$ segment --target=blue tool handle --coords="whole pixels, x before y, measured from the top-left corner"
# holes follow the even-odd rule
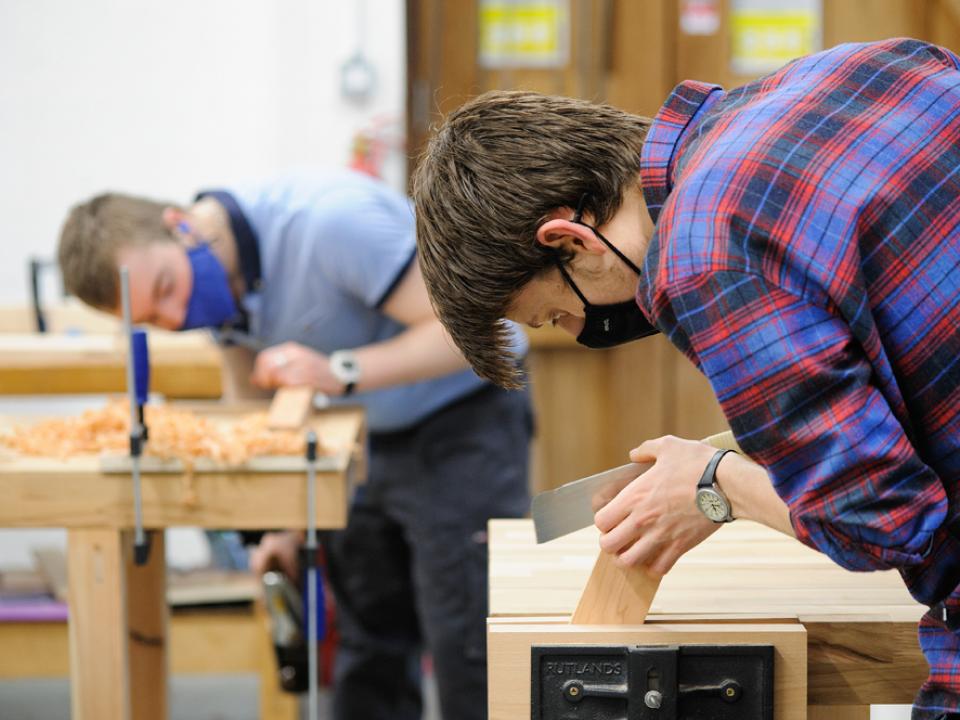
[[[313,585],[316,596],[316,612],[314,616],[316,639],[322,642],[326,636],[326,615],[323,570],[319,565],[317,556],[319,549],[310,549],[301,545],[299,552],[299,557],[301,573],[301,586],[303,590],[303,625],[302,629],[304,638],[309,638],[310,629],[308,600],[310,591],[310,580],[313,575]]]
[[[135,390],[137,405],[142,405],[146,403],[149,392],[150,369],[149,356],[146,331],[142,329],[134,329],[131,334],[131,349],[134,368]]]

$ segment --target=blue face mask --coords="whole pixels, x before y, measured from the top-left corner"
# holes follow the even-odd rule
[[[206,327],[220,327],[238,315],[238,309],[231,290],[225,269],[206,243],[187,249],[187,255],[193,274],[192,288],[181,330],[185,330]]]

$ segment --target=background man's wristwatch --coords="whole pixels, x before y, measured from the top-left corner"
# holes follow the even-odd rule
[[[698,508],[707,518],[716,523],[724,523],[733,521],[731,505],[728,499],[716,483],[716,471],[720,461],[728,452],[735,452],[729,449],[723,449],[717,451],[710,460],[701,477],[697,487],[696,502]]]
[[[332,353],[329,357],[330,370],[334,377],[344,385],[344,395],[351,395],[360,379],[361,372],[359,363],[355,354],[352,350],[340,350]]]

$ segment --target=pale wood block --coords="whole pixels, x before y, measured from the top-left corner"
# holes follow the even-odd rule
[[[311,387],[305,386],[280,387],[273,396],[268,413],[268,428],[279,430],[296,430],[302,427],[311,411],[314,391]]]
[[[571,618],[572,623],[580,625],[626,624],[643,624],[660,583],[659,579],[650,576],[644,568],[626,568],[619,566],[612,554],[601,552],[598,556],[596,563],[578,604]]]
[[[588,645],[761,644],[775,646],[774,689],[775,717],[779,720],[805,720],[807,691],[806,666],[806,631],[798,624],[658,624],[615,626],[582,626],[569,624],[562,619],[555,623],[526,623],[523,618],[512,622],[504,620],[488,623],[489,720],[513,720],[530,717],[531,687],[531,646],[536,645]]]

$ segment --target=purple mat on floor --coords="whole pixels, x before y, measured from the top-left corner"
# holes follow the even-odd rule
[[[67,622],[68,614],[67,604],[56,601],[48,596],[24,596],[13,598],[0,598],[0,622]]]

